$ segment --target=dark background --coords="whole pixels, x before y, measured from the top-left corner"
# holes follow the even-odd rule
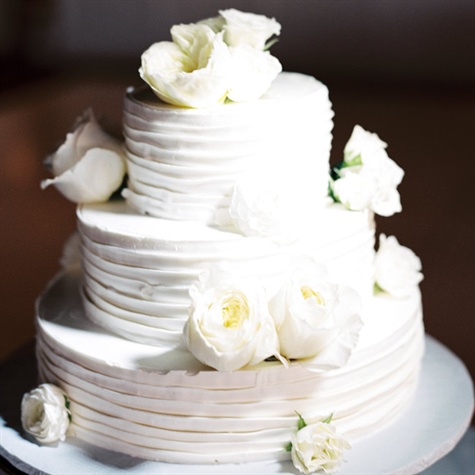
[[[332,162],[337,162],[355,123],[377,134],[389,144],[388,153],[407,172],[400,189],[404,211],[394,217],[377,219],[378,231],[396,235],[401,243],[413,249],[422,258],[425,278],[422,285],[426,329],[463,359],[474,377],[475,373],[474,250],[475,126],[475,2],[459,0],[370,1],[362,0],[257,0],[253,1],[185,0],[148,1],[138,0],[0,0],[0,326],[0,359],[4,359],[34,338],[34,300],[57,270],[62,244],[75,227],[74,206],[52,189],[40,191],[39,182],[48,175],[42,164],[44,157],[55,149],[80,113],[90,105],[112,131],[120,133],[122,98],[125,86],[141,83],[137,73],[141,54],[151,43],[168,39],[172,24],[192,22],[217,14],[217,10],[230,7],[274,17],[282,24],[282,34],[271,52],[280,59],[285,69],[308,73],[327,83],[336,114]]]

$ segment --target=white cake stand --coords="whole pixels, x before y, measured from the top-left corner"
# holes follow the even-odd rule
[[[346,475],[399,474],[409,475],[419,473],[449,453],[461,439],[470,424],[474,406],[474,397],[472,381],[463,363],[449,350],[431,337],[426,337],[426,352],[423,362],[421,378],[413,403],[396,422],[374,436],[354,444],[339,472]],[[0,408],[0,455],[16,468],[28,474],[84,475],[89,474],[207,474],[212,475],[227,474],[298,474],[290,462],[282,463],[256,463],[239,465],[203,466],[175,465],[141,460],[94,447],[76,439],[71,439],[54,447],[40,446],[24,436],[19,423],[21,395],[35,386],[34,356],[29,352],[19,360],[11,361],[2,367],[2,400]]]

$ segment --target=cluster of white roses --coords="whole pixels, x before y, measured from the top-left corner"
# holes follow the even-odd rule
[[[330,188],[333,198],[351,210],[358,210],[369,209],[382,216],[389,216],[402,210],[397,187],[401,182],[405,172],[388,156],[386,150],[387,144],[376,135],[365,130],[360,126],[356,125],[348,142],[345,147],[343,161],[333,168],[330,183]]]
[[[348,142],[344,148],[344,160],[333,168],[330,179],[330,193],[334,200],[341,203],[347,208],[354,211],[368,209],[382,216],[389,216],[402,210],[397,187],[401,182],[405,172],[388,156],[386,150],[387,144],[380,139],[376,134],[366,131],[361,126],[356,125]],[[383,233],[379,240],[379,247],[374,262],[374,269],[375,291],[384,292],[396,298],[404,298],[410,295],[413,290],[423,279],[421,261],[409,248],[400,245],[395,236],[386,237]]]
[[[267,51],[270,45],[269,40],[272,36],[280,34],[280,24],[273,19],[260,15],[230,9],[219,12],[219,16],[204,20],[197,23],[176,25],[171,28],[172,41],[164,41],[156,43],[143,53],[139,73],[161,100],[179,106],[195,108],[205,108],[223,102],[227,99],[236,102],[248,101],[261,97],[282,69],[280,62]]]
[[[312,370],[327,370],[345,365],[358,340],[362,322],[359,315],[360,307],[359,295],[348,287],[331,283],[327,279],[324,268],[310,259],[302,258],[275,295],[269,296],[261,282],[247,277],[241,277],[216,269],[203,273],[190,291],[191,300],[190,315],[184,329],[185,342],[193,355],[202,362],[220,371],[235,371],[247,365],[254,365],[270,357],[275,357],[287,366],[289,360],[298,360],[300,364]]]

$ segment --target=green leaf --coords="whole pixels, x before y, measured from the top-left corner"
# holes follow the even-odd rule
[[[264,46],[264,51],[268,51],[271,47],[279,41],[278,38],[271,38]]]
[[[328,417],[321,421],[324,423],[330,423],[333,417],[333,414],[335,413],[331,413]]]
[[[343,168],[350,167],[359,166],[363,165],[361,154],[359,154],[348,160],[346,160],[346,156],[343,162]]]
[[[306,423],[302,416],[296,411],[295,411],[299,419],[298,422],[298,430],[300,430],[305,427],[306,427],[307,424]]]
[[[377,282],[375,282],[374,285],[374,294],[383,293],[385,292],[384,289],[381,288]]]
[[[340,176],[339,170],[345,167],[345,165],[343,161],[337,164],[330,169],[330,175],[333,180],[336,180],[341,177]]]
[[[66,410],[67,408],[69,422],[73,421],[72,420],[72,414],[70,410],[70,402],[66,395],[63,394],[65,402],[65,404]]]
[[[292,442],[290,442],[285,446],[285,450],[288,452],[290,452],[292,449]]]
[[[335,195],[333,191],[333,184],[336,178],[335,179],[331,176],[329,176],[328,189],[328,195],[333,201],[338,203],[339,201],[339,200]]]

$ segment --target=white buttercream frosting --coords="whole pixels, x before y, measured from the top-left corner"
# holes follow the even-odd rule
[[[363,314],[365,324],[358,344],[348,364],[335,371],[311,372],[295,363],[288,369],[277,362],[267,362],[232,373],[218,372],[199,363],[187,350],[159,348],[129,341],[113,335],[84,318],[78,290],[78,278],[67,274],[53,282],[38,304],[38,355],[41,378],[61,386],[70,397],[73,416],[72,431],[78,437],[99,446],[144,458],[181,463],[220,463],[284,459],[289,457],[285,449],[296,423],[296,411],[311,418],[323,413],[334,413],[333,422],[344,437],[351,443],[380,429],[398,417],[411,399],[416,384],[423,347],[423,331],[419,291],[415,290],[409,298],[402,300],[379,297],[373,298]]]
[[[302,206],[311,205],[313,209],[321,208],[327,195],[329,160],[333,112],[326,87],[312,77],[294,73],[280,73],[269,90],[260,100],[243,103],[228,103],[204,110],[182,108],[163,103],[148,89],[130,90],[126,95],[124,107],[124,129],[129,179],[128,187],[123,193],[130,206],[143,213],[166,219],[199,221],[208,224],[233,225],[228,210],[234,185],[243,174],[257,173],[264,184],[278,170],[278,176],[288,176],[288,187],[297,187],[303,197]]]
[[[280,288],[294,256],[307,255],[326,265],[331,280],[353,287],[366,299],[373,289],[374,226],[371,215],[366,212],[349,212],[337,204],[329,204],[320,211],[304,237],[290,245],[279,245],[270,239],[259,237],[245,237],[237,233],[218,229],[194,222],[165,220],[138,214],[130,210],[124,202],[116,201],[104,204],[81,206],[78,210],[78,228],[81,236],[84,274],[84,300],[86,315],[95,322],[127,338],[154,345],[174,347],[182,343],[182,329],[188,317],[190,302],[189,289],[203,271],[218,267],[228,272],[259,279],[264,284],[270,297]]]

